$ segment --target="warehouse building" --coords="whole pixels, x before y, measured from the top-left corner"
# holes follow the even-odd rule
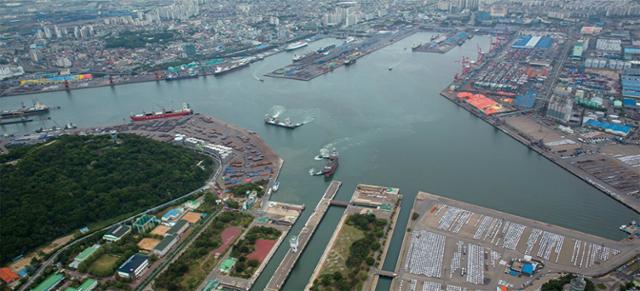
[[[627,98],[631,98],[640,99],[640,69],[629,69],[624,71],[624,72],[621,76],[620,80],[622,88],[622,96]]]

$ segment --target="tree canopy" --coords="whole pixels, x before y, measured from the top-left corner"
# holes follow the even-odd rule
[[[48,143],[11,150],[8,156],[0,155],[0,199],[1,206],[0,217],[0,263],[4,263],[16,256],[24,253],[84,226],[102,222],[125,215],[135,213],[185,194],[202,186],[213,171],[214,164],[210,158],[188,149],[134,135],[120,134],[116,143],[108,136],[63,136]]]

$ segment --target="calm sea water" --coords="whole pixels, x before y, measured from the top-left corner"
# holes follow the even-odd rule
[[[34,95],[0,98],[0,108],[8,109],[37,100],[62,109],[51,111],[51,119],[26,124],[0,127],[1,134],[28,132],[40,127],[48,127],[72,122],[83,128],[126,122],[130,113],[177,107],[186,101],[198,112],[211,115],[257,132],[285,159],[280,190],[272,198],[278,201],[304,204],[313,209],[328,183],[318,177],[308,176],[309,169],[322,167],[322,162],[312,159],[322,147],[332,144],[341,154],[341,164],[334,178],[345,182],[336,198],[348,200],[357,183],[364,183],[399,187],[404,195],[401,214],[384,267],[393,271],[401,244],[402,236],[415,193],[421,190],[614,239],[624,237],[616,227],[638,217],[630,210],[440,96],[439,91],[446,87],[460,66],[456,61],[463,56],[475,57],[478,45],[486,49],[490,43],[488,37],[479,36],[443,55],[437,54],[411,53],[412,43],[428,41],[431,33],[419,33],[358,60],[356,65],[341,68],[308,82],[267,78],[261,83],[256,77],[289,63],[294,53],[280,53],[240,71],[223,76],[168,82],[155,82]],[[305,286],[342,214],[342,208],[331,208],[294,270],[284,290],[300,290]],[[313,120],[302,127],[292,131],[265,126],[262,119],[276,105],[286,108],[282,116],[290,116],[294,120]],[[253,289],[262,290],[288,247],[286,243],[279,249]],[[296,53],[301,53],[340,41],[325,38]],[[311,213],[306,210],[290,234],[296,234]],[[389,289],[389,280],[382,280],[377,289]]]

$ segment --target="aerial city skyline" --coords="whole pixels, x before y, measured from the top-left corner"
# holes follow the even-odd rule
[[[0,290],[630,290],[640,290],[640,2],[631,0],[559,1],[491,0],[358,1],[90,0],[13,0],[0,2]]]

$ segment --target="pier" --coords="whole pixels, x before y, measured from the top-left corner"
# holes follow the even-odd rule
[[[270,291],[275,290],[280,290],[288,278],[291,271],[320,223],[329,207],[332,203],[334,197],[341,186],[342,182],[333,180],[326,190],[323,196],[316,207],[314,211],[305,224],[298,236],[299,247],[297,252],[295,252],[290,248],[272,276],[265,289]]]

